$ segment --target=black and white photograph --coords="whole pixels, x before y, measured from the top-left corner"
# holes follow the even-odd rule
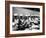
[[[25,6],[27,5],[23,6],[25,5],[11,5],[10,9],[11,8],[10,10],[13,10],[9,12],[12,12],[10,13],[11,17],[10,16],[11,22],[9,23],[12,23],[10,29],[14,32],[15,32],[19,33],[17,32],[22,33],[24,32],[27,33],[25,32],[29,33],[27,32],[31,33],[29,32],[33,33],[38,32],[42,32],[42,18],[41,20],[42,16],[40,15],[42,15],[41,11],[42,12],[41,8],[42,10],[42,6],[31,6],[33,5],[29,6],[31,5]]]
[[[12,23],[13,23],[12,27],[13,29],[11,30],[16,31],[29,30],[34,30],[32,29],[39,30],[40,28],[40,9],[38,8],[28,8],[18,7],[14,7],[12,8],[13,10],[13,14]]]

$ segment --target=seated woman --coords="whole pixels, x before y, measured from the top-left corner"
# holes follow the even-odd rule
[[[14,30],[16,30],[17,32],[18,26],[19,19],[14,19],[15,21],[14,22],[14,26],[13,24]]]
[[[35,18],[34,20],[34,24],[37,25],[38,25],[38,18]]]
[[[24,20],[25,19],[21,18],[19,20],[18,26],[18,30],[24,30],[25,29],[24,24]],[[24,16],[19,16],[22,17]]]

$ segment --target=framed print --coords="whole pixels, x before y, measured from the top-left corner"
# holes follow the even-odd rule
[[[22,36],[26,36],[39,35],[44,35],[45,33],[45,14],[44,9],[45,11],[44,7],[44,3],[40,3],[30,2],[25,2],[11,1],[6,1],[5,6],[5,19],[6,17],[5,22],[5,36],[8,37],[15,37]]]

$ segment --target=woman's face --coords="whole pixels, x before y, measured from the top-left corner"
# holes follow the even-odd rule
[[[35,20],[38,20],[38,18],[35,18]]]

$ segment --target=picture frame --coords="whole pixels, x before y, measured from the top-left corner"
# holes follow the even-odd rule
[[[34,36],[34,35],[44,35],[45,34],[45,6],[44,3],[36,3],[36,2],[5,1],[5,37],[18,37],[18,36]],[[35,24],[35,25],[39,25],[40,27],[38,29],[40,29],[40,30],[36,30],[36,29],[33,31],[31,29],[29,30],[29,28],[28,27],[29,25],[26,27],[24,25],[25,29],[23,31],[21,27],[19,30],[14,30],[15,28],[18,29],[15,27],[17,25],[13,26],[13,28],[12,28],[12,23],[13,23],[13,25],[14,25],[15,22],[12,22],[12,20],[14,20],[15,21],[14,19],[12,19],[14,15],[16,16],[18,14],[18,18],[17,19],[19,19],[19,17],[21,17],[22,16],[23,19],[23,16],[24,16],[24,20],[25,20],[25,17],[27,17],[30,16],[30,13],[32,18],[31,18],[32,20],[31,21],[36,17],[41,17],[39,18],[40,20],[39,23],[37,24],[33,21],[33,24]],[[28,29],[28,30],[25,31],[25,29]],[[19,25],[23,26],[19,23]],[[23,15],[20,15],[22,13]],[[24,16],[24,14],[27,16]],[[29,14],[28,12],[30,12]],[[27,23],[24,21],[25,23]],[[34,27],[33,28],[31,27],[33,29]],[[23,14],[23,13],[25,13]],[[33,11],[32,10],[33,10]],[[32,11],[32,12],[31,11]],[[14,14],[15,13],[15,14]],[[34,16],[33,16],[34,15]],[[38,15],[38,16],[37,15]],[[16,18],[16,17],[15,17]],[[36,18],[37,19],[37,18]],[[32,22],[31,22],[32,23]],[[33,26],[33,25],[32,25]],[[36,26],[37,27],[37,26]]]

